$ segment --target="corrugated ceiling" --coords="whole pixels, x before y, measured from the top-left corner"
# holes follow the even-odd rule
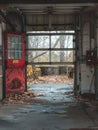
[[[75,3],[59,4],[47,4],[43,3],[45,4],[8,4],[7,9],[10,10],[17,10],[21,12],[26,18],[26,29],[27,31],[44,30],[70,30],[74,29],[75,14],[76,15],[77,15],[84,10],[97,8],[97,4],[93,3]]]

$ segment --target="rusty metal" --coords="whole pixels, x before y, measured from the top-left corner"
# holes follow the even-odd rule
[[[25,69],[23,68],[11,68],[7,69],[5,73],[6,77],[5,76],[6,80],[6,95],[8,95],[8,94],[13,92],[24,91],[25,87]]]
[[[9,95],[10,93],[21,92],[25,90],[25,50],[24,35],[23,33],[11,32],[6,32],[5,35],[5,63],[6,61],[5,70],[5,96]],[[11,44],[15,45],[15,47],[18,42],[19,45],[18,46],[22,45],[20,46],[22,47],[17,50],[19,51],[18,54],[21,50],[21,57],[16,58],[14,57],[9,58],[9,48],[8,43],[10,45]],[[21,36],[21,40],[16,42],[17,41],[10,41],[8,42],[8,37],[9,33],[12,37],[15,36],[13,37]],[[15,51],[15,49],[18,49],[14,47],[13,49],[12,47],[10,51]]]

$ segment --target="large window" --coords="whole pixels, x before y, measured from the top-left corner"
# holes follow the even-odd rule
[[[41,63],[48,63],[46,64],[55,63],[53,64],[60,63],[72,63],[74,62],[75,48],[74,37],[74,33],[60,34],[60,33],[56,35],[57,34],[43,34],[42,32],[42,35],[37,33],[37,34],[28,35],[28,45],[27,49],[28,61],[30,63],[36,64]]]

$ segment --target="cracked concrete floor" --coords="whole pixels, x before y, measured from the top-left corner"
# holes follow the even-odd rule
[[[9,104],[1,105],[0,110],[0,130],[89,130],[94,129],[92,130],[97,130],[98,124],[98,109],[96,108],[93,109],[88,105],[82,102],[76,102],[78,101],[74,98],[72,90],[73,90],[73,86],[70,84],[45,84],[35,84],[30,86],[29,85],[29,90],[31,90],[35,93],[39,95],[39,96],[34,98],[34,99],[36,102],[32,104]]]

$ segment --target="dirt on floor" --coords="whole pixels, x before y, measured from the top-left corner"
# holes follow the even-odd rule
[[[68,78],[68,76],[66,75],[51,75],[47,76],[39,76],[38,79],[29,78],[27,82],[28,86],[30,84],[46,84],[44,83],[49,84],[73,84],[74,81],[73,78]]]
[[[36,96],[38,95],[36,95],[31,91],[26,91],[28,92],[18,93],[12,93],[7,96],[7,97],[2,100],[2,104],[21,104],[28,103],[26,104],[30,103],[34,103],[34,97]]]
[[[98,102],[93,100],[87,100],[86,95],[82,98],[81,96],[77,96],[75,97],[73,90],[73,85],[71,84],[35,84],[28,86],[32,89],[31,90],[20,94],[12,94],[4,100],[6,104],[2,105],[0,109],[0,130],[22,130],[20,129],[27,130],[98,130]]]
[[[5,104],[22,104],[26,103],[29,104],[34,103],[36,102],[35,97],[45,96],[43,95],[45,94],[37,94],[32,90],[28,90],[27,92],[19,93],[13,93],[9,94],[9,96],[4,99],[3,99],[2,103]],[[33,80],[35,79],[33,79],[29,81],[30,86],[32,86],[34,84],[44,84],[42,85],[47,84],[67,84],[72,85],[74,81],[73,80],[72,78],[68,78],[68,76],[64,75],[51,75],[53,76],[49,75],[51,76],[39,76],[38,79]],[[73,96],[77,101],[78,102],[83,102],[88,103],[89,101],[94,103],[95,104],[96,107],[96,103],[93,102],[95,101],[95,95],[89,94],[79,95],[75,96],[73,91],[71,88],[71,91],[66,91],[64,94],[68,96],[72,96],[73,94]],[[98,106],[98,103],[97,104]]]
[[[27,92],[22,93],[18,92],[20,93],[12,93],[7,96],[2,102],[4,104],[22,104],[26,103],[28,104],[36,102],[36,100],[34,100],[34,97],[43,96],[40,94],[36,94],[32,91],[28,90]],[[50,75],[48,76],[39,76],[38,79],[29,78],[28,81],[27,85],[28,83],[28,85],[39,84],[73,84],[73,80],[72,78],[68,78],[68,76],[64,75]],[[69,93],[71,92],[66,92],[66,94],[68,93],[69,96],[71,94]]]

